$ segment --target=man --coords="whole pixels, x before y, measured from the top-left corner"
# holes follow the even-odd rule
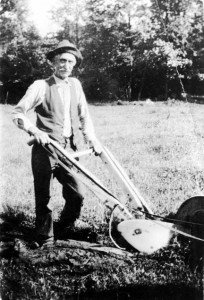
[[[36,224],[37,240],[38,244],[52,243],[54,238],[53,227],[52,209],[49,207],[50,195],[50,188],[53,177],[56,177],[62,185],[62,193],[65,201],[65,205],[60,217],[60,228],[63,229],[72,226],[79,217],[83,199],[80,183],[69,173],[56,164],[43,146],[49,144],[52,138],[65,148],[77,150],[77,138],[79,131],[79,123],[86,143],[92,148],[96,155],[101,153],[101,146],[95,136],[93,125],[89,114],[86,99],[81,84],[76,78],[70,77],[73,68],[81,63],[82,57],[80,52],[75,45],[64,39],[58,46],[47,54],[47,58],[52,65],[54,72],[52,76],[45,80],[36,80],[29,88],[14,110],[14,121],[17,126],[35,137],[36,142],[33,147],[32,152],[32,169],[34,178],[34,182],[36,213]],[[37,117],[36,125],[32,124],[30,120],[26,117],[26,113],[31,109],[35,110]]]

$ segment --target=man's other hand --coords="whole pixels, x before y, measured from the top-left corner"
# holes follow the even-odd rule
[[[43,145],[48,144],[50,143],[50,139],[47,133],[38,129],[38,128],[34,126],[29,129],[29,133],[34,136],[34,137],[37,142],[38,143]]]
[[[91,143],[91,147],[89,148],[92,148],[94,152],[95,155],[97,156],[101,154],[103,149],[102,148],[101,144],[97,141],[95,141]]]

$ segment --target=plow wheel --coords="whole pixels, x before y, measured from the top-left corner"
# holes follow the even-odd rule
[[[176,217],[177,220],[186,221],[187,223],[182,226],[182,230],[190,234],[199,238],[204,239],[204,197],[202,196],[196,196],[198,197],[193,197],[187,200],[182,204],[178,210]],[[192,255],[192,265],[193,267],[198,266],[204,276],[204,242],[202,241],[194,240],[192,239],[191,247]]]
[[[202,196],[198,196],[187,199],[181,206],[180,206],[177,212],[176,217],[177,220],[185,221],[188,222],[184,225],[182,229],[186,232],[196,236],[202,239],[204,239],[204,197]],[[188,224],[189,221],[190,224]]]

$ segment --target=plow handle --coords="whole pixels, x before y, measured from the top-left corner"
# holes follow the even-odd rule
[[[109,172],[113,175],[120,185],[124,192],[127,196],[131,202],[135,204],[137,209],[144,209],[148,212],[152,214],[153,214],[152,210],[151,209],[138,190],[133,184],[129,178],[124,170],[119,163],[114,157],[110,151],[105,147],[103,147],[103,150],[101,154],[101,158],[104,163],[109,170]]]
[[[78,152],[70,153],[70,156],[73,158],[78,158],[82,156],[92,154],[93,152],[93,150],[92,149],[88,149],[83,151]],[[31,146],[35,143],[36,139],[35,138],[33,138],[31,139],[26,143],[30,146]],[[52,142],[51,143],[52,145]]]

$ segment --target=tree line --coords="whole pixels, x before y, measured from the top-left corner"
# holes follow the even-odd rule
[[[110,101],[123,100],[134,101],[148,98],[157,101],[169,98],[181,99],[185,94],[196,95],[204,95],[204,89],[203,85],[204,75],[204,18],[203,1],[199,0],[79,0],[63,0],[61,6],[51,12],[53,22],[57,22],[59,29],[55,32],[49,32],[46,37],[41,37],[32,22],[27,19],[28,10],[26,0],[0,0],[0,22],[1,68],[0,75],[1,103],[17,103],[33,80],[49,77],[52,72],[51,66],[46,61],[45,54],[62,39],[67,39],[76,44],[81,51],[84,59],[80,67],[73,75],[78,77],[82,82],[88,101]]]

